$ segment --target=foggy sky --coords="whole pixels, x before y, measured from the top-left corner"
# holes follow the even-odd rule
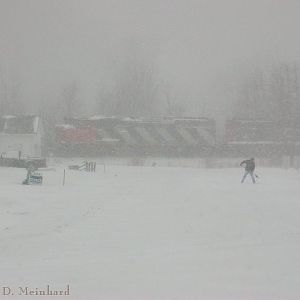
[[[296,61],[300,60],[300,20],[299,16],[300,4],[299,0],[145,0],[0,0],[0,67],[7,77],[20,82],[23,98],[29,103],[36,103],[42,98],[58,98],[60,87],[74,80],[78,82],[81,90],[81,96],[86,102],[93,101],[100,86],[109,85],[113,75],[114,64],[128,55],[132,43],[138,44],[145,59],[156,62],[159,75],[177,97],[187,104],[193,113],[200,113],[207,108],[208,110],[229,100],[222,96],[222,87],[232,80],[232,74],[248,65],[262,64],[274,61],[288,60]]]

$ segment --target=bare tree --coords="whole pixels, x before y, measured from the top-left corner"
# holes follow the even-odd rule
[[[62,110],[64,114],[65,117],[69,117],[70,118],[74,117],[78,114],[80,110],[80,106],[79,95],[78,96],[79,91],[78,86],[76,82],[73,82],[63,87],[62,92],[62,103],[61,101],[62,106]]]
[[[122,66],[115,82],[115,96],[116,100],[115,107],[115,111],[117,115],[134,116],[152,116],[157,113],[158,95],[158,81],[153,66],[144,62],[133,59],[131,59]]]
[[[95,112],[98,114],[105,116],[111,116],[115,114],[115,110],[116,104],[115,97],[113,92],[107,89],[101,88],[98,93],[95,100]]]
[[[237,95],[238,99],[237,102],[236,115],[242,118],[251,119],[258,119],[265,118],[267,107],[265,100],[266,92],[266,80],[265,75],[263,70],[257,68],[250,71],[247,75],[243,80],[242,84],[238,87],[238,91]]]
[[[300,114],[299,89],[299,65],[295,64],[287,63],[282,63],[272,67],[270,78],[270,91],[269,95],[270,97],[269,102],[272,103],[273,110],[272,111],[273,115],[280,121],[285,124],[288,125],[295,123],[299,120]]]
[[[163,87],[163,94],[165,98],[166,102],[166,112],[168,116],[183,117],[183,116],[185,112],[185,108],[178,98],[177,96],[171,95],[171,93],[168,85],[164,84]]]
[[[39,103],[40,105],[38,113],[42,120],[45,133],[45,149],[50,150],[54,148],[55,146],[55,126],[58,122],[62,121],[61,118],[64,117],[59,114],[59,105],[58,101],[49,101],[48,97],[43,99],[41,99]]]
[[[10,114],[14,115],[19,114],[23,114],[25,111],[25,105],[20,95],[20,82],[15,79],[14,80],[10,79],[4,71],[4,70],[0,68],[0,114],[4,115],[5,114]]]
[[[270,68],[260,69],[258,68],[254,71],[249,71],[249,73],[243,80],[239,88],[236,110],[236,115],[240,116],[244,118],[272,120],[278,121],[286,125],[294,124],[300,121],[300,108],[299,89],[300,85],[299,80],[300,69],[298,64],[287,62],[274,65]]]

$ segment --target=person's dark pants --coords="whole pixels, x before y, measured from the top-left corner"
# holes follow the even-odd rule
[[[252,179],[253,184],[255,184],[255,182],[254,171],[245,170],[244,176],[243,177],[241,183],[243,183],[247,176],[250,175]]]

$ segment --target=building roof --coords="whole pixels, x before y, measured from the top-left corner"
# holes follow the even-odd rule
[[[39,124],[39,117],[30,115],[24,115],[20,116],[2,116],[0,119],[0,133],[11,134],[33,134],[37,133]]]

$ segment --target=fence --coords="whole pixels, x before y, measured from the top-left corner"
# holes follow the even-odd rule
[[[71,170],[75,170],[91,172],[96,172],[96,167],[97,163],[96,162],[88,161],[84,161],[79,165],[70,165],[69,168]]]

